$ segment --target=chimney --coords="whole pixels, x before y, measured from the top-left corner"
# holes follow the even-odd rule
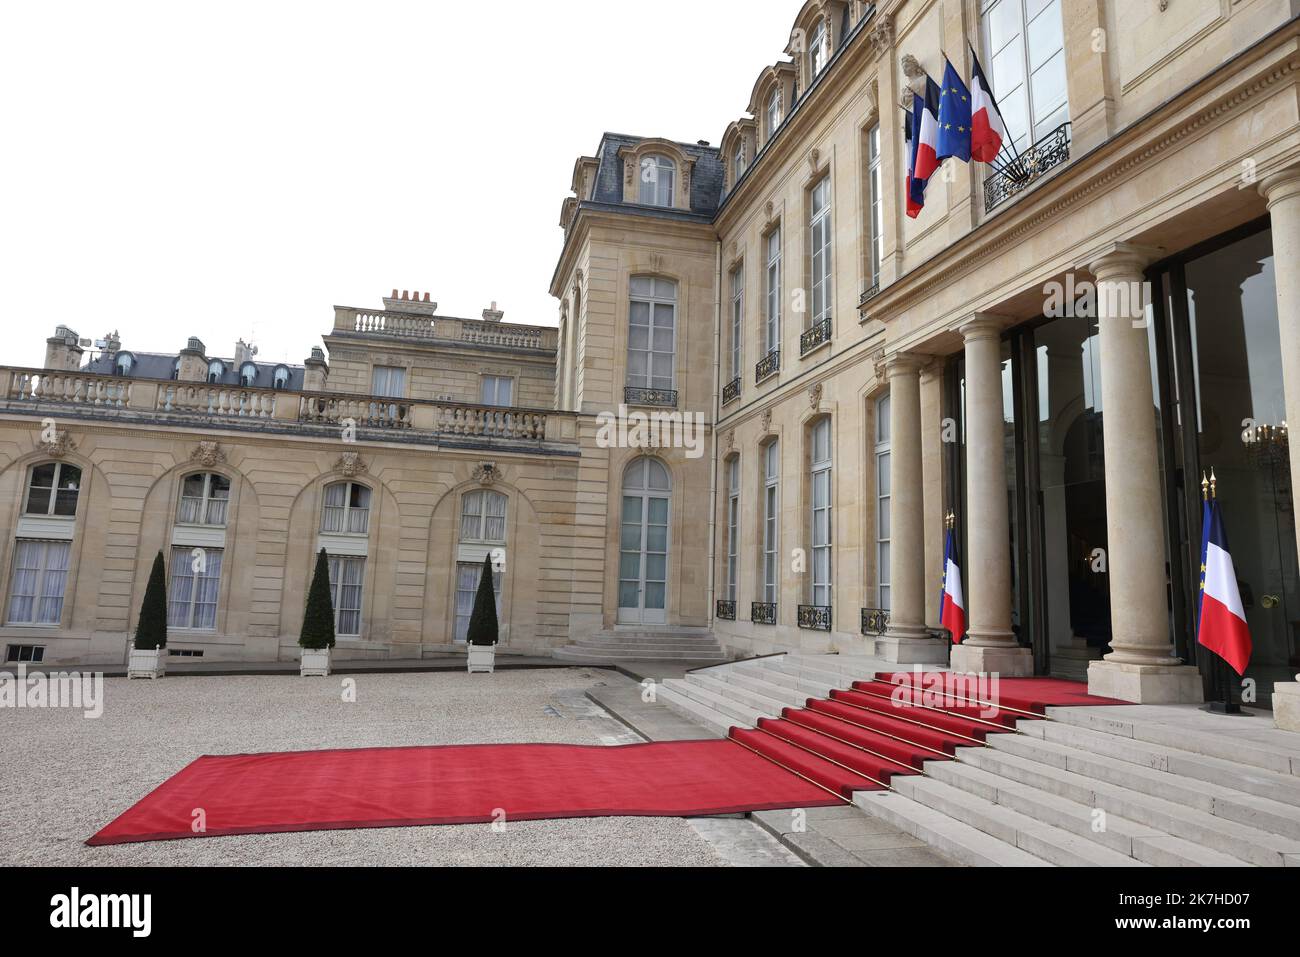
[[[309,392],[324,392],[327,386],[329,370],[323,349],[318,346],[313,346],[310,357],[303,363],[305,368],[303,390]]]
[[[493,301],[490,308],[483,310],[482,317],[485,322],[501,322],[505,313],[497,308],[497,302]]]
[[[239,339],[235,347],[234,360],[236,371],[246,362],[253,361],[258,351],[254,345],[247,343],[243,340]]]
[[[64,325],[59,325],[51,338],[47,339],[47,347],[44,368],[51,371],[74,371],[79,369],[84,352],[77,333]]]
[[[385,310],[389,312],[426,316],[433,316],[437,314],[438,303],[431,300],[431,294],[426,292],[399,291],[394,289],[391,296],[383,299]]]
[[[107,356],[114,356],[120,351],[121,345],[121,341],[119,331],[115,331],[104,336],[105,347],[104,351]]]
[[[188,337],[186,348],[181,350],[178,357],[179,363],[176,373],[177,380],[184,382],[206,382],[208,374],[208,363],[205,344],[197,337]]]

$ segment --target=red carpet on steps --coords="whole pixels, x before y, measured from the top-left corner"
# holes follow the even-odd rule
[[[554,745],[463,746],[307,752],[198,758],[87,841],[92,846],[214,836],[493,822],[499,808],[507,821],[613,816],[686,817],[843,804],[842,800],[732,741],[723,739],[610,747]],[[195,809],[204,810],[207,831],[193,832]],[[848,776],[836,781],[838,794],[861,779]]]

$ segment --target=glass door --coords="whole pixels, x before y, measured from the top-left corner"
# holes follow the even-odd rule
[[[666,624],[668,551],[671,489],[667,469],[654,459],[640,459],[630,465],[625,474],[621,516],[619,601],[618,620],[620,624]]]

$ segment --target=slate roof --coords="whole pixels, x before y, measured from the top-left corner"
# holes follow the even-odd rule
[[[131,372],[131,378],[171,380],[178,355],[137,352],[124,348],[120,353],[128,353],[136,360]],[[303,366],[284,363],[269,363],[252,360],[257,369],[254,387],[270,389],[274,387],[275,370],[282,365],[289,370],[289,379],[285,388],[292,391],[300,391],[303,387],[305,371]],[[83,366],[83,371],[90,374],[115,375],[116,356],[104,353],[97,356]],[[235,386],[242,385],[238,370],[233,359],[208,356],[208,363],[219,358],[225,367],[225,374],[219,379],[219,384]]]
[[[721,198],[724,179],[724,169],[718,148],[696,144],[676,143],[678,147],[695,161],[691,193],[691,213],[710,219],[716,214]],[[633,205],[640,209],[669,213],[674,211],[656,207],[646,207],[639,204],[624,204],[623,196],[624,161],[617,155],[620,148],[639,144],[648,138],[614,133],[604,133],[598,153],[598,171],[592,202],[605,205],[622,206]]]

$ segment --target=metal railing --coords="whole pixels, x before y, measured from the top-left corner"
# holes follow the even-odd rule
[[[798,625],[801,629],[823,631],[830,632],[832,627],[832,610],[831,606],[800,605],[798,609]]]
[[[741,395],[742,381],[738,376],[725,386],[722,395],[722,401],[724,405],[737,400]]]
[[[716,604],[716,618],[722,620],[735,621],[737,613],[737,605],[736,601],[720,600]]]
[[[876,282],[863,292],[860,297],[859,303],[859,307],[863,306],[872,299],[879,295],[880,291],[880,284]]]
[[[753,603],[751,610],[751,619],[754,624],[773,626],[777,625],[778,605],[775,603]]]
[[[984,183],[986,214],[1021,192],[1050,170],[1068,161],[1070,157],[1070,136],[1071,124],[1067,121],[1030,147],[1018,157],[1006,161],[1001,170],[992,172]]]
[[[833,321],[830,316],[815,323],[809,330],[802,334],[800,342],[801,346],[801,356],[805,356],[817,348],[831,340],[833,328]]]
[[[861,635],[866,636],[883,636],[887,630],[890,618],[888,609],[863,608],[861,612]]]
[[[780,360],[781,354],[779,349],[770,351],[756,366],[755,373],[755,381],[757,385],[780,371]]]
[[[678,403],[679,393],[674,390],[651,389],[627,387],[624,393],[624,403],[630,406],[650,406],[676,409]]]

